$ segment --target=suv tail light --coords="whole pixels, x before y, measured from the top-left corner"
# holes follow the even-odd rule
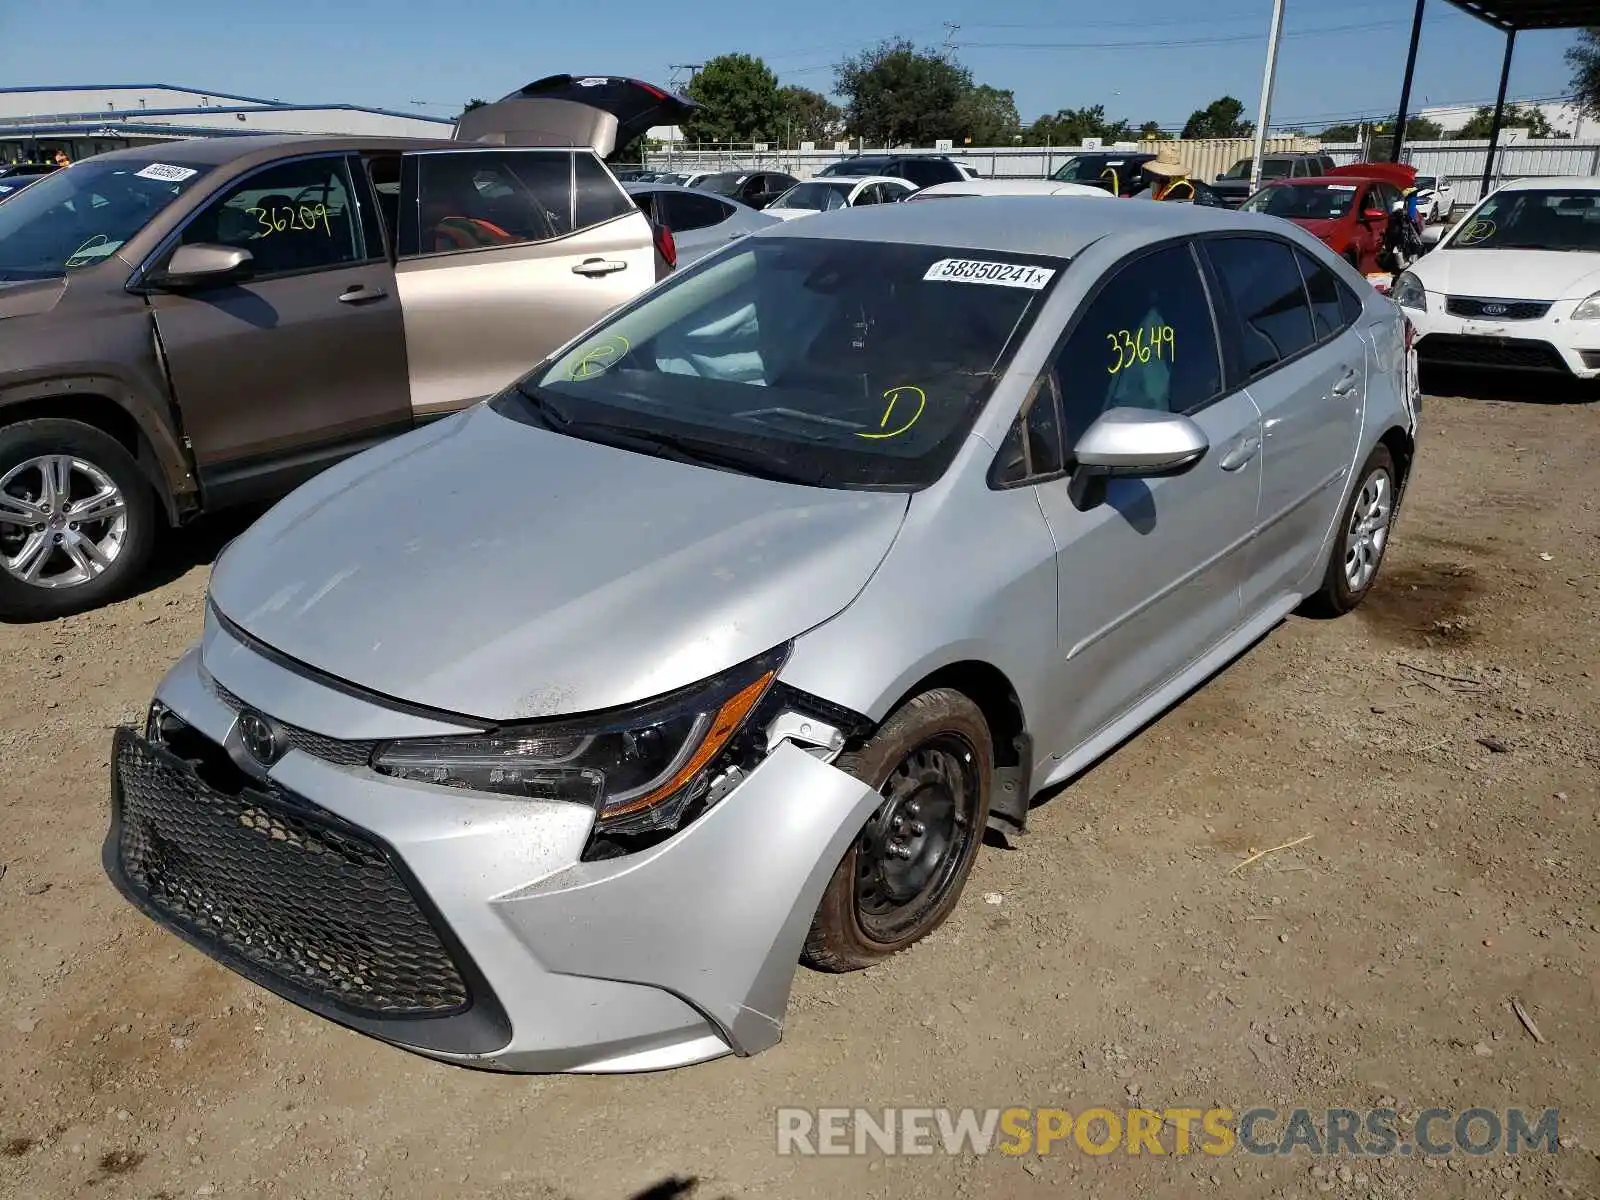
[[[655,247],[670,268],[675,268],[677,261],[677,252],[674,238],[670,229],[661,223],[653,223]]]

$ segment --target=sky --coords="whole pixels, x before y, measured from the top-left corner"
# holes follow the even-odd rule
[[[1033,0],[807,0],[799,5],[740,0],[596,0],[532,5],[505,0],[344,0],[331,4],[164,0],[152,6],[102,0],[53,0],[50,4],[0,3],[0,85],[167,83],[303,103],[343,102],[450,118],[468,98],[494,99],[542,75],[564,72],[631,75],[666,84],[674,67],[738,50],[763,57],[783,81],[831,92],[832,63],[886,37],[903,36],[930,47],[950,43],[978,82],[1013,90],[1024,122],[1058,109],[1104,104],[1110,116],[1179,127],[1191,111],[1226,93],[1241,99],[1252,118],[1259,100],[1271,0],[1147,0],[1133,7]],[[1272,123],[1321,125],[1395,110],[1413,10],[1407,0],[1317,4],[1287,0]],[[1412,106],[1493,102],[1504,36],[1439,0],[1429,0]],[[1570,71],[1562,57],[1572,33],[1520,34],[1508,94],[1514,98],[1555,97],[1570,92]]]

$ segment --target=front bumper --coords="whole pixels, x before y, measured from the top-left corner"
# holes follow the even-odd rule
[[[1440,293],[1426,293],[1427,311],[1402,309],[1417,330],[1417,350],[1422,363],[1446,366],[1564,373],[1582,379],[1600,378],[1600,321],[1572,321],[1569,316],[1576,303],[1570,300],[1555,302],[1542,317],[1523,320],[1494,319],[1459,316],[1446,311],[1447,298]]]
[[[335,751],[355,741],[416,734],[428,718],[395,711],[325,685],[248,647],[209,620],[205,640],[172,668],[156,698],[227,760],[198,770],[125,729],[113,755],[113,819],[103,856],[118,889],[152,918],[247,977],[314,1012],[401,1047],[463,1065],[526,1072],[647,1071],[765,1049],[778,1041],[799,951],[829,875],[880,799],[872,789],[789,743],[781,744],[727,796],[687,828],[648,850],[607,861],[582,862],[594,814],[578,805],[516,800],[383,777]],[[237,723],[240,705],[282,720],[298,718],[288,751],[264,771],[246,753]],[[229,787],[229,762],[259,777]]]

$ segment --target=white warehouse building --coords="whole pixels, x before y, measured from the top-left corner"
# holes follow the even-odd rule
[[[184,138],[266,133],[340,134],[450,138],[454,120],[345,104],[300,104],[164,84],[104,84],[12,87],[0,87],[0,162],[44,158],[61,148],[74,160],[121,147]]]

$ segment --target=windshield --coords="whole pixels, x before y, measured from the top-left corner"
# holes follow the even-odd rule
[[[1355,204],[1358,184],[1327,184],[1306,186],[1275,186],[1262,189],[1241,205],[1241,209],[1290,219],[1313,220],[1337,220],[1349,213]]]
[[[1267,158],[1263,160],[1262,179],[1275,179],[1290,176],[1292,164],[1289,160]],[[1247,158],[1237,161],[1222,177],[1228,180],[1248,180],[1251,172],[1252,160]]]
[[[917,245],[769,236],[737,243],[652,291],[494,401],[498,411],[581,438],[813,486],[910,490],[932,483],[948,465],[1065,262],[1058,259]]]
[[[211,168],[203,166],[180,166],[121,158],[113,160],[87,160],[37,179],[0,206],[0,281],[53,278],[96,264],[115,252],[176,198],[194,185]]]
[[[1531,249],[1559,251],[1600,252],[1600,190],[1533,189],[1503,192],[1488,199],[1464,221],[1448,244],[1456,249]]]
[[[701,189],[732,197],[737,193],[740,183],[748,177],[747,173],[737,172],[727,172],[707,176],[696,185]]]
[[[1122,165],[1120,161],[1113,163],[1102,157],[1075,156],[1070,158],[1050,176],[1051,180],[1066,182],[1098,182],[1106,167],[1111,166],[1120,172]]]
[[[809,181],[797,184],[772,204],[771,208],[796,209],[811,211],[827,211],[847,207],[848,193],[855,184]]]
[[[885,160],[869,160],[856,158],[844,160],[830,165],[818,172],[819,176],[862,176],[876,174],[888,174],[889,163]]]
[[[1419,191],[1436,189],[1437,184],[1437,177],[1429,175],[1417,175],[1413,181],[1414,185]]]

